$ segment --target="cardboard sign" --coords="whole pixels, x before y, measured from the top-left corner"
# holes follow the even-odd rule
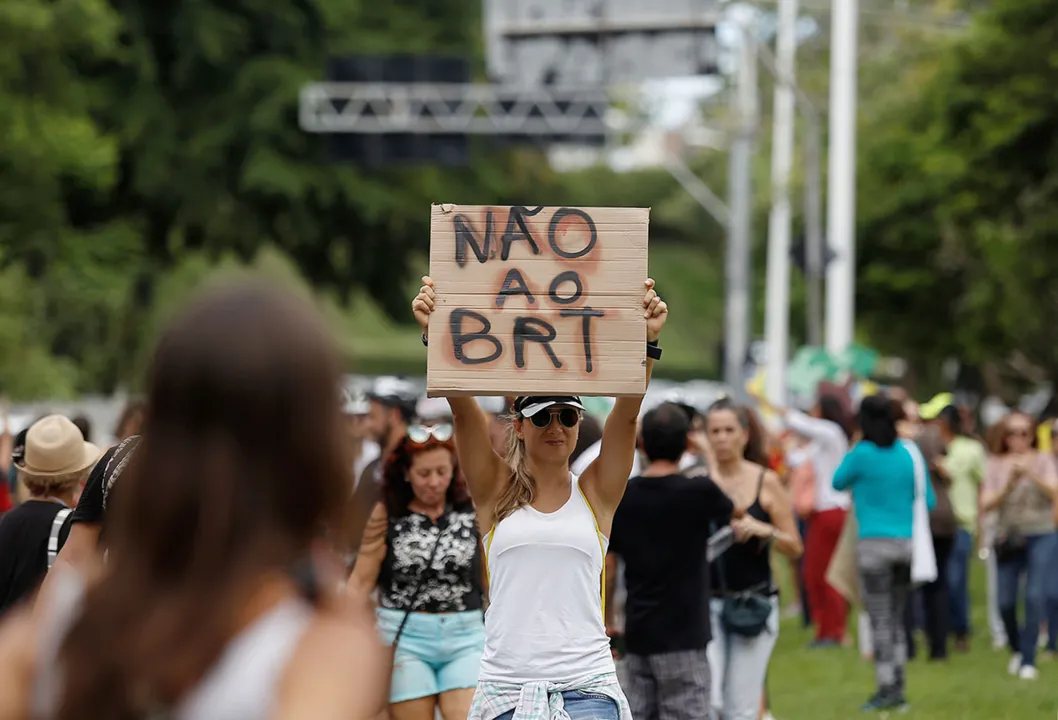
[[[430,320],[427,383],[429,396],[472,395],[575,394],[589,396],[639,395],[645,392],[646,331],[642,302],[646,288],[649,209],[630,208],[504,207],[433,205],[431,223],[430,274],[435,282],[436,308]]]

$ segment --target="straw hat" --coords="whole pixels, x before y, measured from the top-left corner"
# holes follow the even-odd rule
[[[101,453],[98,447],[93,444],[84,441],[82,433],[72,421],[62,415],[51,415],[43,418],[31,426],[26,434],[24,455],[14,463],[20,472],[39,477],[53,477],[81,472],[94,464],[99,458]]]

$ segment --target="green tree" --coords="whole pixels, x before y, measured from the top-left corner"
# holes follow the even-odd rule
[[[1051,90],[1058,78],[1053,39],[1058,35],[1058,18],[1054,3],[1043,0],[1001,0],[978,16],[970,31],[940,56],[937,69],[887,122],[881,120],[864,154],[864,181],[876,204],[861,215],[861,258],[865,277],[864,296],[872,306],[904,317],[904,322],[890,322],[889,341],[914,349],[921,358],[952,354],[974,364],[991,366],[993,376],[1027,381],[1058,377],[1058,347],[1054,345],[1051,321],[1058,309],[1053,279],[1058,271],[1058,245],[1053,240],[1058,221],[1056,177],[1052,160],[1058,151],[1058,103]]]

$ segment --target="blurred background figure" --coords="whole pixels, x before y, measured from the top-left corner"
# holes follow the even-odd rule
[[[30,685],[2,688],[0,696],[23,698],[25,714],[58,719],[132,717],[171,713],[177,717],[283,718],[316,716],[323,710],[365,720],[385,706],[377,688],[385,686],[382,649],[369,615],[334,594],[340,577],[320,531],[339,522],[351,480],[338,394],[338,366],[332,340],[311,307],[266,283],[249,281],[205,292],[170,323],[161,336],[151,364],[142,444],[133,455],[109,513],[107,562],[94,577],[66,571],[46,597],[43,613],[13,616],[12,623],[36,623],[37,651],[26,658],[32,670],[5,667],[5,686],[31,677]],[[35,446],[27,441],[27,464]],[[19,637],[10,628],[1,637]]]
[[[808,519],[804,551],[804,579],[815,632],[812,647],[824,648],[841,646],[845,639],[848,609],[847,601],[826,581],[826,574],[843,529],[850,502],[849,495],[833,485],[834,472],[843,461],[853,434],[848,395],[833,387],[820,395],[810,414],[775,406],[762,397],[756,398],[761,407],[781,419],[787,429],[802,436],[810,442],[815,495],[812,512]]]
[[[837,491],[851,491],[858,530],[857,560],[862,584],[863,602],[869,616],[876,678],[876,691],[863,707],[867,711],[898,709],[907,706],[905,666],[907,657],[905,615],[911,584],[913,509],[916,493],[916,472],[911,452],[917,452],[917,446],[900,443],[897,422],[901,414],[898,404],[886,395],[879,394],[863,398],[859,411],[859,426],[863,437],[849,452],[835,472],[832,483]],[[936,503],[931,484],[926,477],[926,504],[932,510]]]
[[[805,542],[807,534],[808,522],[814,510],[816,493],[816,481],[813,457],[815,446],[809,439],[796,433],[787,433],[785,440],[787,447],[785,455],[786,473],[786,485],[790,494],[799,534]],[[804,577],[804,555],[796,560],[791,560],[791,577],[796,589],[796,597],[787,608],[786,616],[801,616],[803,626],[807,628],[812,625],[812,615],[807,588]]]
[[[376,483],[380,485],[382,466],[386,459],[405,435],[409,424],[414,420],[420,397],[420,392],[414,384],[402,378],[384,376],[376,379],[367,394],[370,406],[366,429],[369,437],[380,447],[380,456],[365,468],[365,473],[373,477]],[[364,477],[358,481],[363,484]]]
[[[345,391],[343,395],[344,402],[343,411],[348,441],[348,448],[351,456],[354,475],[354,482],[358,483],[366,468],[379,458],[381,451],[379,445],[372,436],[372,427],[369,420],[371,404],[363,393]]]
[[[423,397],[419,399],[416,408],[416,417],[420,423],[426,426],[435,426],[441,424],[452,424],[452,415],[450,407],[446,399],[442,397]]]
[[[64,524],[87,472],[99,458],[100,452],[96,446],[85,441],[78,427],[64,416],[54,415],[41,419],[27,430],[24,452],[17,464],[20,480],[28,490],[29,499],[0,518],[0,614],[31,596],[55,560],[61,540],[68,531]]]
[[[120,442],[131,436],[141,434],[146,410],[144,401],[138,399],[129,402],[123,411],[114,429],[115,441]]]
[[[364,466],[356,482],[351,504],[350,520],[344,526],[344,535],[341,540],[351,570],[358,550],[361,546],[364,532],[370,513],[380,499],[383,480],[382,471],[386,460],[406,434],[408,425],[414,420],[420,396],[418,388],[406,379],[388,376],[377,377],[367,393],[369,404],[368,416],[362,427],[367,440],[375,444],[379,449],[378,455]]]
[[[960,652],[968,652],[972,633],[971,621],[970,572],[975,556],[976,541],[980,538],[979,519],[980,492],[985,473],[986,451],[981,443],[969,435],[964,425],[966,414],[949,402],[951,395],[943,394],[920,407],[920,417],[936,426],[944,451],[939,461],[931,470],[931,474],[946,478],[949,484],[947,490],[957,525],[947,570],[951,631],[955,639],[955,647]]]
[[[730,498],[708,477],[683,475],[678,465],[687,449],[687,437],[691,429],[691,416],[684,407],[674,403],[663,403],[644,414],[640,439],[648,462],[643,475],[632,478],[615,516],[607,557],[606,622],[617,656],[624,655],[627,671],[622,681],[634,718],[664,717],[679,720],[706,718],[711,714],[710,676],[707,649],[713,633],[709,616],[701,610],[710,604],[711,583],[707,564],[702,562],[711,529],[728,525],[735,507]],[[628,589],[624,630],[616,626],[613,597],[618,573],[616,558],[622,558]]]
[[[732,500],[735,518],[732,522],[736,543],[714,561],[710,568],[712,591],[710,614],[713,636],[707,649],[711,678],[712,710],[727,720],[757,720],[763,702],[765,680],[779,631],[779,599],[771,565],[771,548],[792,559],[800,556],[803,549],[787,494],[774,473],[766,468],[763,427],[750,409],[722,398],[713,404],[705,414],[706,430],[716,467],[713,481]],[[743,618],[752,624],[733,626],[726,607],[735,597],[753,596],[755,608],[751,616]]]
[[[465,485],[458,473],[451,423],[429,427],[415,424],[387,459],[384,468],[383,500],[373,510],[355,570],[348,584],[349,592],[364,599],[377,592],[379,630],[388,645],[397,647],[388,709],[392,720],[432,720],[438,710],[445,720],[465,720],[470,709],[484,645],[483,597],[483,564],[476,516]]]
[[[90,419],[86,415],[78,414],[71,418],[72,423],[80,430],[86,442],[90,443],[93,442],[92,435],[92,424]]]
[[[947,569],[959,524],[950,497],[951,479],[942,465],[947,453],[947,446],[940,427],[936,423],[918,422],[906,426],[926,463],[936,504],[929,514],[931,537],[938,573],[935,579],[911,591],[906,607],[905,624],[908,633],[907,650],[909,659],[913,659],[918,651],[914,633],[920,629],[924,630],[928,641],[930,661],[947,660],[951,615]],[[926,405],[918,407],[922,420],[933,419],[941,409]],[[893,412],[898,417],[906,417],[906,406],[893,402]],[[948,395],[937,402],[942,407],[951,399]],[[923,412],[930,417],[922,417]]]
[[[1048,586],[1047,576],[1057,541],[1054,504],[1058,491],[1058,475],[1052,458],[1036,450],[1036,424],[1032,418],[1016,411],[1005,419],[988,462],[981,506],[984,511],[997,510],[996,533],[993,548],[997,562],[999,610],[1005,627],[1011,656],[1007,671],[1025,680],[1037,679],[1036,655],[1041,623],[1045,620],[1045,599]],[[1023,582],[1023,587],[1024,624],[1018,622],[1018,606]]]
[[[1046,599],[1046,617],[1047,635],[1044,654],[1047,660],[1054,660],[1058,651],[1058,540],[1055,540],[1055,547],[1052,551],[1050,569],[1046,572],[1047,585],[1045,589]],[[1058,420],[1054,420],[1050,425],[1049,430],[1051,437],[1051,458],[1058,468]],[[1058,525],[1058,498],[1054,503],[1054,517],[1056,525]]]

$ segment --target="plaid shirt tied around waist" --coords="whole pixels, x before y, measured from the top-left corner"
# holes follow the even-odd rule
[[[554,683],[546,681],[529,682],[521,685],[486,681],[478,683],[467,720],[491,720],[511,710],[515,710],[513,720],[571,720],[564,708],[563,692],[576,691],[606,696],[616,703],[620,720],[633,720],[629,704],[622,691],[615,673],[606,673],[580,681],[568,683]]]

